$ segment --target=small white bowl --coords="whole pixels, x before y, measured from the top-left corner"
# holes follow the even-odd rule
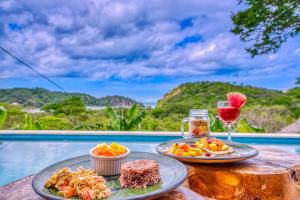
[[[93,155],[92,151],[93,152],[95,148],[92,148],[90,151],[90,155],[91,167],[100,175],[115,175],[120,174],[121,170],[121,165],[126,162],[127,157],[129,156],[130,151],[126,146],[126,153],[122,155],[116,156],[106,157],[108,156],[99,156]]]

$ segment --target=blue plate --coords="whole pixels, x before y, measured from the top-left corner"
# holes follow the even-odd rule
[[[180,162],[172,158],[157,154],[152,153],[140,152],[131,152],[127,160],[130,161],[141,159],[146,159],[155,160],[159,165],[161,178],[161,182],[148,188],[138,189],[122,188],[118,180],[119,176],[106,176],[107,183],[111,190],[113,194],[107,199],[116,200],[120,200],[143,199],[156,197],[173,190],[182,184],[186,180],[187,176],[187,170],[185,166]],[[68,167],[74,170],[81,166],[85,168],[90,168],[90,159],[88,154],[81,156],[65,160],[54,164],[44,169],[35,176],[32,183],[32,186],[35,192],[41,196],[47,199],[56,200],[60,200],[67,199],[57,194],[57,190],[53,188],[48,188],[44,187],[44,185],[53,172],[64,167]],[[81,199],[77,197],[75,198],[67,198],[70,199]]]
[[[259,151],[255,148],[246,144],[237,143],[233,142],[225,142],[225,144],[229,145],[233,150],[233,152],[221,155],[217,155],[209,157],[205,156],[179,156],[169,153],[168,150],[174,143],[181,143],[194,144],[199,138],[183,138],[181,139],[173,140],[162,143],[156,146],[156,151],[160,154],[171,157],[184,162],[199,163],[232,163],[244,160],[249,159],[258,155]]]

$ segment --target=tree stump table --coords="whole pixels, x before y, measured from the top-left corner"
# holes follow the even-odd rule
[[[189,177],[188,177],[190,189],[204,196],[220,200],[231,199],[240,200],[296,200],[300,199],[300,155],[272,148],[258,148],[260,152],[258,156],[249,160],[231,164],[195,164],[185,163],[189,168]]]

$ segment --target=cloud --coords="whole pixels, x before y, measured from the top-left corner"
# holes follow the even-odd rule
[[[154,0],[150,2],[144,0],[126,1],[66,0],[57,2],[48,0],[42,1],[35,0],[21,1],[7,0],[0,2],[0,44],[34,66],[37,70],[50,77],[82,77],[94,80],[101,80],[116,77],[123,79],[134,79],[159,76],[181,77],[198,76],[230,75],[239,77],[246,76],[257,76],[262,73],[273,76],[300,66],[298,60],[299,54],[299,39],[294,39],[287,42],[277,54],[262,56],[252,59],[244,50],[245,44],[241,43],[238,37],[233,35],[229,32],[231,25],[230,16],[231,12],[237,9],[236,0],[218,2],[206,0],[200,1],[196,0],[184,1],[165,0],[165,1]],[[13,78],[27,76],[35,76],[35,74],[0,52],[0,78]]]

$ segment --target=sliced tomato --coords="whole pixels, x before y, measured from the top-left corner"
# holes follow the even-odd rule
[[[97,176],[95,176],[93,177],[95,181],[100,183],[103,182],[103,179]]]
[[[60,190],[64,190],[62,189],[69,185],[69,179],[68,178],[66,179],[62,182],[60,183],[59,188]]]
[[[72,187],[66,187],[64,191],[63,190],[64,197],[68,198],[69,197],[74,196],[76,193],[75,189]]]
[[[183,144],[182,144],[180,148],[183,149],[188,149],[189,147],[189,145],[185,143]]]
[[[69,185],[69,181],[70,183],[69,178],[68,178],[64,180],[64,186],[65,186]]]
[[[82,196],[83,200],[91,200],[91,198],[88,191],[86,190],[85,189],[82,193]]]
[[[92,190],[88,190],[89,195],[91,199],[95,199],[96,197],[95,196],[95,192]]]
[[[58,189],[61,191],[65,190],[66,186],[60,186]]]

